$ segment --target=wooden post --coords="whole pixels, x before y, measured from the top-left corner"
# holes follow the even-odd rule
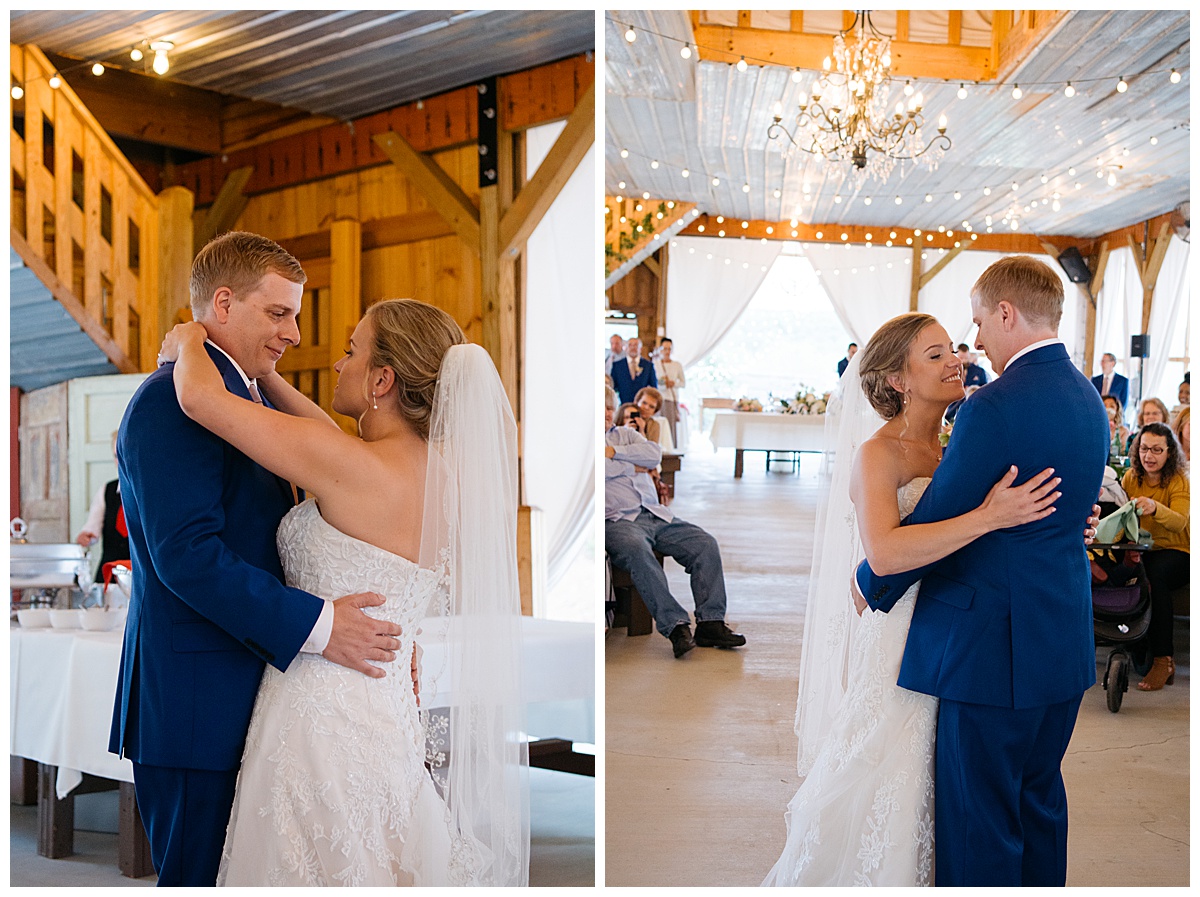
[[[194,196],[184,187],[169,187],[159,194],[158,237],[159,255],[157,301],[157,332],[154,347],[155,352],[167,333],[176,323],[179,310],[189,305],[189,285],[191,265],[193,260],[193,222]]]
[[[917,312],[919,309],[919,294],[921,283],[922,270],[921,259],[921,247],[915,244],[912,249],[910,297],[910,312]]]
[[[1087,306],[1085,327],[1086,331],[1085,342],[1084,373],[1088,376],[1092,375],[1095,356],[1096,306],[1098,295],[1103,286],[1106,268],[1109,255],[1109,244],[1105,239],[1101,244],[1093,276],[1088,286],[1089,301]]]
[[[329,363],[330,369],[348,345],[349,339],[363,312],[361,294],[361,262],[362,226],[358,220],[340,219],[332,222],[330,234],[331,282],[330,290]],[[326,409],[346,432],[353,434],[357,432],[357,422],[347,416],[333,413],[331,407]]]
[[[119,788],[118,863],[121,873],[128,878],[140,878],[154,873],[150,847],[137,804],[134,783],[120,782]]]

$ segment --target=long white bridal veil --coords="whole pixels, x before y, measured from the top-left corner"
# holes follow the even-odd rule
[[[860,387],[860,352],[853,357],[830,398],[826,414],[824,439],[825,455],[821,470],[822,488],[817,513],[808,600],[805,612],[795,730],[798,737],[798,773],[806,777],[826,740],[846,688],[854,632],[858,622],[849,593],[853,570],[864,555],[850,498],[850,485],[854,456],[859,446],[885,422],[872,408]]]
[[[432,411],[420,566],[444,572],[446,579],[442,606],[430,612],[445,615],[445,659],[429,672],[435,680],[438,706],[425,709],[429,767],[446,800],[455,837],[451,859],[451,881],[463,885],[527,886],[529,851],[528,758],[522,701],[520,599],[516,559],[517,469],[516,426],[502,383],[486,350],[473,344],[451,346],[442,362]]]

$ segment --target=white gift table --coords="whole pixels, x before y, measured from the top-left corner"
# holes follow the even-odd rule
[[[768,453],[768,463],[772,452],[804,452],[821,453],[824,449],[824,432],[825,416],[821,414],[797,414],[733,411],[716,413],[710,432],[710,440],[714,448],[735,448],[735,477],[741,477],[743,469],[743,456],[746,451],[762,451]]]

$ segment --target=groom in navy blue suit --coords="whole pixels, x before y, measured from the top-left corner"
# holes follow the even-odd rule
[[[151,374],[132,397],[118,432],[118,469],[134,574],[109,749],[133,761],[136,794],[160,885],[214,886],[251,712],[265,663],[284,671],[299,651],[311,651],[375,677],[383,673],[365,661],[393,659],[399,626],[370,619],[360,608],[382,603],[382,596],[350,595],[331,602],[285,585],[275,540],[276,526],[295,501],[291,486],[182,414],[172,383],[173,363]],[[269,375],[286,347],[300,342],[296,324],[305,276],[298,262],[277,244],[257,235],[234,232],[217,237],[196,255],[191,278],[192,311],[210,334],[208,350],[231,393],[258,401],[257,378]]]
[[[975,348],[984,350],[1000,378],[979,389],[962,407],[936,474],[907,524],[948,519],[977,507],[1011,464],[1019,468],[1019,482],[1051,466],[1062,479],[1055,514],[1034,523],[990,533],[935,564],[903,574],[879,577],[864,562],[857,571],[857,586],[872,609],[889,611],[910,584],[922,580],[897,684],[938,698],[935,822],[937,886],[1065,885],[1066,874],[1067,804],[1060,769],[1084,691],[1095,682],[1089,565],[1079,529],[1097,499],[1108,454],[1109,428],[1098,392],[1073,365],[1057,334],[1063,299],[1062,282],[1047,265],[1027,257],[1008,257],[990,266],[972,288],[972,309],[979,332]]]

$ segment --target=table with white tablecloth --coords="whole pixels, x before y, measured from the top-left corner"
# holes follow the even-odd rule
[[[66,798],[87,775],[123,782],[132,782],[132,763],[107,751],[119,668],[122,633],[56,629],[23,629],[14,625],[10,633],[10,754],[58,769],[55,790],[59,799]],[[595,744],[595,671],[594,664],[595,626],[585,623],[571,623],[522,617],[522,631],[528,732],[565,741]],[[437,670],[444,648],[445,620],[429,619],[422,624],[423,669]],[[437,681],[436,691],[422,695],[423,707],[442,706],[454,685],[444,676]]]
[[[798,414],[730,411],[717,413],[714,418],[709,437],[714,448],[735,448],[735,477],[741,477],[743,469],[743,456],[745,451],[761,451],[769,453],[778,452],[799,453],[803,452],[820,453],[824,451],[824,430],[825,416],[821,414]]]

